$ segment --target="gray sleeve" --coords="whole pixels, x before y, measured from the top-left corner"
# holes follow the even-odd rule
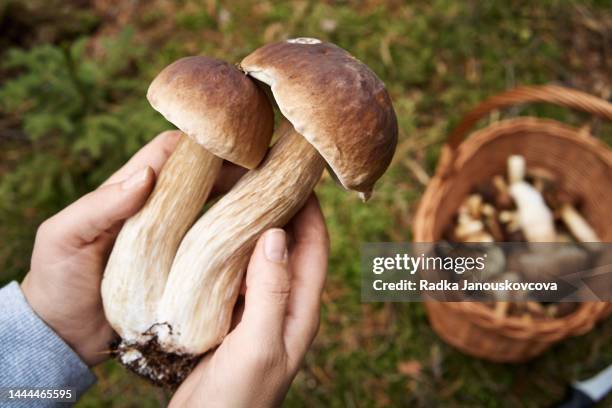
[[[71,348],[49,327],[36,315],[27,302],[17,282],[13,282],[0,289],[0,394],[8,388],[18,387],[71,388],[78,398],[95,382],[96,378],[87,366]],[[46,407],[61,406],[66,407],[67,403],[55,404],[44,400],[15,402],[8,403],[4,398],[0,406],[15,407]]]

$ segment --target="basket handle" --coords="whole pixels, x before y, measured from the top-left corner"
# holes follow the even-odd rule
[[[468,132],[479,120],[492,111],[502,108],[529,102],[546,102],[593,114],[612,121],[612,104],[607,101],[583,92],[555,85],[545,85],[543,86],[521,86],[488,98],[467,114],[449,136],[447,140],[447,145],[452,152],[460,145]]]

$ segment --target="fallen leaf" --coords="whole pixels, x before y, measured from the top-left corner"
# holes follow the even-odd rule
[[[418,377],[420,374],[422,369],[422,365],[419,361],[415,360],[409,360],[405,361],[398,362],[398,372],[403,375],[410,377]]]

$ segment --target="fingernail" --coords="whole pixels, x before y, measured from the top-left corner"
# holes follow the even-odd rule
[[[286,235],[284,230],[280,229],[273,229],[266,232],[264,239],[264,252],[267,259],[272,262],[281,262],[285,260],[287,256]]]
[[[149,167],[145,167],[145,168],[138,171],[122,182],[121,187],[122,189],[126,190],[135,188],[141,185],[148,179],[149,171]]]

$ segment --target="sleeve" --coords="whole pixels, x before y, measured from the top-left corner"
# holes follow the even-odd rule
[[[49,327],[38,317],[27,302],[17,282],[13,282],[0,289],[0,394],[6,393],[6,389],[16,387],[62,389],[71,388],[78,399],[95,382],[96,378],[87,366],[71,348]],[[50,401],[39,400],[33,401],[9,402],[3,395],[0,406],[15,407],[51,407],[57,404]],[[65,401],[61,406],[66,406]]]

